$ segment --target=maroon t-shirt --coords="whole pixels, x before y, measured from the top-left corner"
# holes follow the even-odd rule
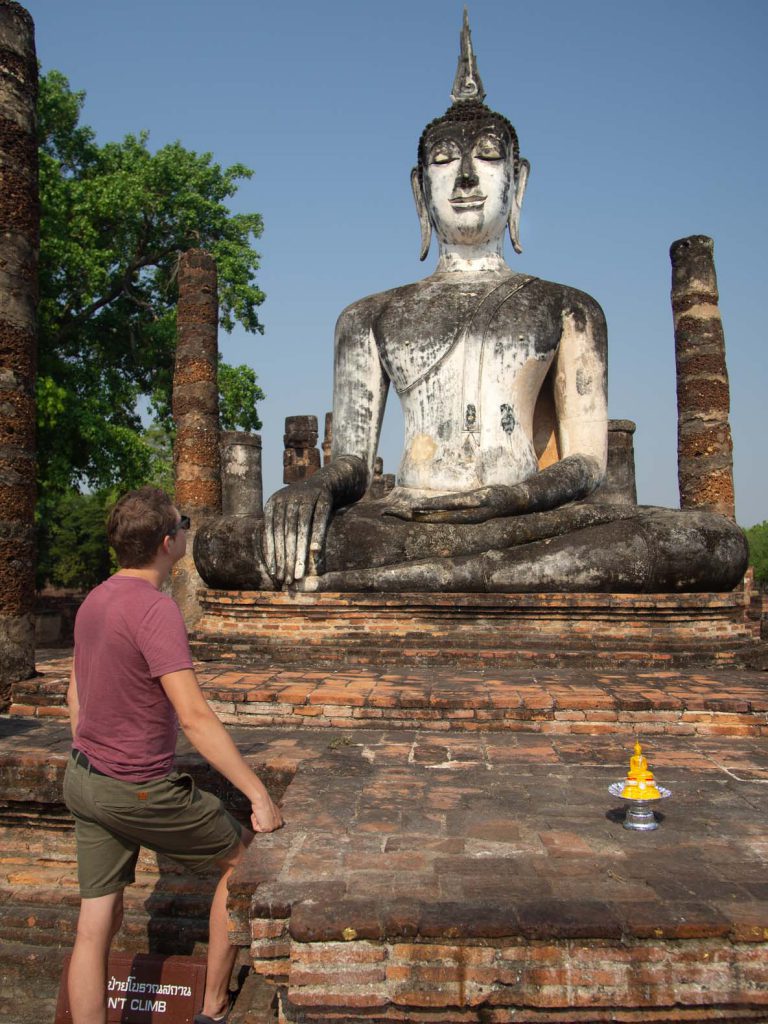
[[[116,574],[94,589],[84,601],[76,616],[74,665],[80,713],[73,745],[87,756],[93,767],[113,777],[136,782],[162,777],[172,771],[178,730],[177,716],[158,679],[161,675],[193,667],[186,630],[179,608],[171,597],[157,590],[148,580]]]

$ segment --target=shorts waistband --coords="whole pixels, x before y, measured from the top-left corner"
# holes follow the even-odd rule
[[[94,774],[107,777],[105,773],[92,766],[86,755],[81,751],[73,747],[72,752],[72,758],[74,762]]]

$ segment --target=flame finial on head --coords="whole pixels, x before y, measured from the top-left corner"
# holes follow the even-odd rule
[[[456,74],[451,93],[451,98],[454,103],[470,100],[482,102],[486,94],[477,68],[477,64],[472,45],[467,8],[464,7],[463,24],[460,36],[460,52]]]

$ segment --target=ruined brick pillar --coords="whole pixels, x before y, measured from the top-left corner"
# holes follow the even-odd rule
[[[374,500],[382,498],[392,490],[395,485],[395,478],[394,474],[384,474],[383,469],[383,458],[377,455],[374,462],[374,469],[372,478],[367,492],[364,497],[369,500]]]
[[[36,130],[37,68],[33,20],[25,9],[9,0],[0,1],[0,710],[7,705],[11,685],[34,672],[34,615],[35,567],[34,518],[35,498],[35,407],[37,271],[39,244],[39,215]]]
[[[195,592],[202,584],[192,557],[194,535],[204,520],[221,514],[221,480],[217,370],[218,360],[218,304],[216,263],[208,253],[194,249],[181,254],[178,272],[177,348],[173,384],[173,413],[176,425],[176,438],[174,446],[175,502],[180,511],[190,517],[192,525],[187,542],[187,554],[173,569],[172,590],[188,625],[193,625],[201,613]]]
[[[320,453],[316,446],[318,438],[318,424],[316,416],[286,416],[284,440],[284,467],[283,480],[284,484],[300,482],[312,476],[320,467]]]
[[[222,476],[222,509],[224,515],[242,515],[263,516],[263,509],[262,465],[261,460],[262,444],[260,435],[234,431],[221,431],[220,441]]]
[[[324,438],[322,443],[323,461],[323,465],[329,464],[331,460],[333,425],[333,413],[328,411],[325,415],[324,434]]]
[[[678,474],[681,507],[709,509],[735,519],[731,434],[729,422],[729,384],[725,358],[725,347],[711,237],[692,236],[673,242],[670,251],[672,266],[672,303],[674,323],[677,376],[678,426]]]

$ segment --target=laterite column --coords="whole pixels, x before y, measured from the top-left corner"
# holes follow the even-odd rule
[[[34,539],[35,476],[35,407],[37,272],[39,244],[39,214],[36,133],[37,65],[32,18],[25,9],[9,0],[0,0],[0,275],[0,710],[7,705],[12,683],[34,674],[34,647],[35,546]]]
[[[677,378],[678,424],[678,474],[681,507],[707,509],[735,519],[731,434],[729,422],[729,384],[725,358],[725,346],[713,254],[713,240],[705,236],[692,236],[673,242],[670,251],[672,266],[672,303],[674,323]]]
[[[194,624],[200,614],[196,593],[202,582],[194,565],[192,554],[195,532],[206,519],[221,514],[221,472],[219,442],[219,408],[217,374],[218,356],[218,304],[216,263],[209,254],[201,250],[189,250],[180,257],[178,277],[177,347],[173,386],[173,413],[176,425],[176,438],[174,448],[175,482],[175,501],[181,513],[189,516],[192,522],[187,542],[187,555],[175,567],[172,579],[173,594],[181,608],[188,626]]]

